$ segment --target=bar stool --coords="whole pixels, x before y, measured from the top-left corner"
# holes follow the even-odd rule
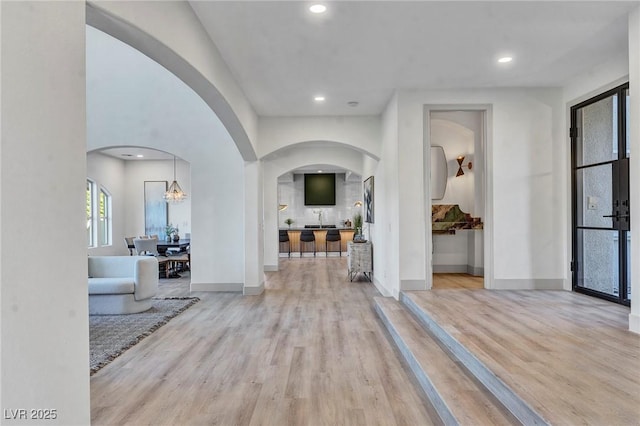
[[[341,236],[339,230],[335,229],[328,229],[326,234],[325,245],[325,250],[326,256],[328,256],[329,250],[328,251],[329,242],[338,242],[338,252],[340,253],[340,257],[342,252],[341,247]]]
[[[304,244],[312,242],[314,251],[313,250],[314,256],[315,258],[316,254],[316,250],[315,235],[313,231],[311,230],[302,230],[300,236],[300,257],[302,257],[303,249]]]
[[[290,258],[291,254],[291,243],[288,235],[288,231],[286,230],[279,230],[279,242],[280,244],[285,243],[287,243],[288,251],[288,255]]]

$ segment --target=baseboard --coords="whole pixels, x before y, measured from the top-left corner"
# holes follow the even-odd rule
[[[484,267],[476,267],[469,265],[435,265],[434,263],[433,268],[433,273],[458,273],[467,274],[475,276],[484,276]]]
[[[564,290],[564,279],[494,279],[492,289],[499,290]]]
[[[248,296],[256,296],[262,294],[264,291],[264,282],[263,282],[258,286],[254,286],[248,287],[250,286],[245,286],[243,289],[243,295]]]
[[[629,314],[629,330],[632,332],[640,334],[640,315],[636,314]]]
[[[376,288],[380,293],[382,296],[387,297],[392,297],[392,295],[390,291],[379,282],[375,276],[373,278],[373,283]]]
[[[427,287],[426,280],[401,280],[400,283],[400,291],[425,290],[427,289]]]
[[[467,268],[466,273],[473,276],[484,277],[484,267],[475,267],[467,264]]]
[[[264,265],[264,271],[267,272],[275,272],[279,270],[279,266],[277,265]]]
[[[191,283],[190,288],[191,291],[220,292],[243,292],[243,283]]]
[[[432,268],[433,269],[433,273],[467,273],[467,270],[468,266],[466,265],[438,265],[434,264]]]

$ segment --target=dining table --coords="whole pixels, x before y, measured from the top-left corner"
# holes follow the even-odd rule
[[[166,249],[173,248],[179,248],[180,251],[184,251],[188,247],[190,246],[190,239],[181,239],[174,241],[158,240],[157,247],[158,247],[158,251],[161,255],[168,250]]]
[[[185,251],[190,245],[190,239],[180,239],[176,241],[169,241],[158,239],[157,244],[158,254],[164,255],[169,248],[179,248],[180,251]],[[135,245],[131,244],[127,246],[130,249],[135,249]]]

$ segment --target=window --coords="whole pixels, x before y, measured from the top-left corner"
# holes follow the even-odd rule
[[[94,187],[95,185],[93,181],[87,179],[86,186],[86,212],[87,220],[86,224],[87,230],[87,239],[88,247],[96,247],[94,236],[93,215],[93,211]]]
[[[110,245],[112,240],[111,237],[111,197],[105,189],[101,187],[99,195],[99,237],[100,245],[104,246],[106,245]]]
[[[106,189],[101,187],[97,192],[97,184],[93,181],[87,178],[86,195],[87,235],[87,239],[88,247],[106,246],[112,244],[112,197]]]

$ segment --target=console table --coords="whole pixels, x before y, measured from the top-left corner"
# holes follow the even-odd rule
[[[348,263],[348,275],[351,282],[358,273],[363,273],[368,280],[371,281],[373,267],[372,266],[372,247],[371,242],[357,243],[351,241],[347,243]]]

